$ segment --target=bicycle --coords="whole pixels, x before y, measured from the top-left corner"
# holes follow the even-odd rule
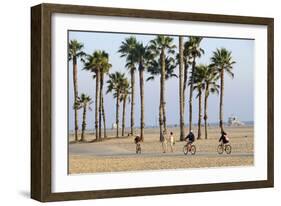
[[[186,156],[188,153],[189,152],[192,154],[190,155],[195,155],[196,151],[196,146],[195,145],[191,143],[186,143],[188,144],[184,145],[183,150],[183,152]]]
[[[140,143],[137,143],[136,146],[136,154],[141,154],[141,148]]]
[[[230,144],[221,144],[223,143],[219,144],[217,150],[218,154],[223,154],[224,150],[226,153],[227,154],[231,154],[231,152],[232,148]]]

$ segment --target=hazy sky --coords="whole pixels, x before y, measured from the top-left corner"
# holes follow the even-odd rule
[[[253,99],[254,95],[254,40],[213,38],[204,38],[201,43],[201,47],[205,50],[205,54],[199,59],[197,59],[197,63],[209,64],[212,53],[217,48],[223,47],[231,51],[233,59],[236,63],[233,70],[234,74],[234,80],[225,74],[224,116],[224,122],[232,114],[236,116],[243,121],[253,121],[254,103]],[[109,60],[112,65],[110,72],[120,71],[126,73],[127,77],[130,77],[128,70],[125,67],[125,58],[120,58],[120,54],[117,52],[123,40],[131,35],[129,34],[69,31],[69,40],[75,39],[84,44],[84,52],[91,54],[96,50],[105,50],[109,55]],[[158,113],[160,89],[159,77],[156,77],[154,81],[145,82],[145,121],[146,125],[153,125],[158,124]],[[178,79],[174,78],[166,81],[166,98],[167,124],[179,124]],[[78,62],[78,94],[85,93],[91,96],[94,101],[95,95],[95,81],[89,71],[82,70],[83,66],[82,62]],[[104,95],[104,99],[107,127],[110,127],[115,121],[115,104],[116,102],[111,93]],[[209,123],[216,123],[219,119],[219,96],[214,94],[209,96],[208,111]],[[74,113],[72,108],[73,102],[73,91],[72,62],[69,62],[69,129],[73,131],[74,125]],[[140,105],[138,72],[136,72],[135,91],[135,124],[138,128],[140,120]],[[94,102],[92,106],[93,111],[88,111],[87,116],[87,129],[94,129]],[[195,90],[193,104],[193,122],[197,124],[198,116],[198,99],[194,98],[197,95]],[[155,35],[134,35],[137,39],[146,45],[150,40],[155,38]],[[130,103],[128,103],[126,111],[126,126],[130,127]],[[188,123],[188,99],[185,100],[186,104],[185,123]],[[79,111],[79,127],[81,129],[82,111]],[[178,46],[178,37],[174,36],[174,43]],[[178,66],[174,72],[178,75]],[[120,123],[121,121],[121,112],[122,107],[120,107]],[[105,83],[104,91],[106,91],[107,84]],[[150,75],[146,73],[145,79]],[[189,96],[189,90],[185,97]],[[109,79],[106,76],[105,82]],[[187,41],[188,37],[183,40]]]

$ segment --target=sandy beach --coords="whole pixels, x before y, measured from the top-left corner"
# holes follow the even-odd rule
[[[162,147],[159,141],[159,128],[153,128],[145,129],[145,137],[144,141],[141,145],[142,150],[142,154],[136,154],[134,141],[134,137],[129,136],[114,138],[115,130],[108,130],[108,138],[100,142],[77,143],[73,143],[74,136],[71,133],[69,137],[69,174],[108,172],[151,170],[169,169],[190,168],[215,167],[238,166],[248,166],[254,164],[254,131],[253,126],[243,126],[239,127],[226,127],[225,129],[229,135],[232,151],[229,155],[225,153],[221,155],[217,153],[218,140],[219,136],[219,129],[216,127],[209,127],[208,140],[204,139],[204,126],[202,129],[202,140],[195,140],[196,151],[196,155],[183,155],[183,148],[185,142],[179,142],[179,128],[169,128],[168,131],[173,131],[176,142],[174,148],[174,152],[171,152],[169,147],[167,153],[162,153]],[[86,133],[86,140],[90,141],[95,139],[94,134]],[[194,128],[195,137],[198,129]]]

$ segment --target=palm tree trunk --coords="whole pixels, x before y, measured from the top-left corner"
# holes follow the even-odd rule
[[[100,80],[100,75],[98,69],[96,72],[96,88],[95,103],[95,123],[96,139],[98,142],[99,138],[99,130],[98,132],[99,126],[99,120],[98,122],[99,114],[98,110],[99,108],[99,96],[100,88],[99,90]]]
[[[192,128],[192,105],[193,91],[194,75],[195,66],[196,64],[195,59],[194,57],[192,64],[192,71],[191,76],[192,74],[191,79],[190,89],[189,104],[189,132],[191,132]]]
[[[134,114],[135,98],[135,70],[133,67],[130,72],[131,74],[131,118],[130,116],[131,120],[131,134],[133,137],[134,133]]]
[[[141,107],[141,111],[140,128],[141,129],[140,136],[141,140],[144,141],[144,79],[143,74],[144,76],[143,66],[144,65],[140,64],[139,72],[140,80],[139,79],[140,83],[140,91]]]
[[[116,133],[116,137],[119,137],[119,105],[120,101],[119,92],[117,92],[116,103],[116,122],[117,128]]]
[[[104,98],[102,93],[101,92],[102,99],[102,103],[101,101],[102,107],[102,114],[103,120],[104,134],[104,138],[107,138],[106,127],[106,120],[104,106]]]
[[[159,121],[160,137],[160,142],[163,141],[163,117],[162,110],[163,112],[162,107],[162,75],[160,78],[160,94],[159,109]]]
[[[75,132],[75,141],[78,141],[78,128],[79,130],[78,121],[78,112],[76,107],[77,103],[78,93],[77,76],[77,61],[76,57],[73,57],[73,77],[74,93],[74,106],[75,104],[74,111],[74,116]]]
[[[163,112],[162,108],[161,99],[162,99],[160,94],[160,98],[159,111],[159,121],[160,135],[160,141],[161,143],[164,139],[163,132],[163,119],[162,110]]]
[[[198,121],[198,135],[197,139],[201,139],[201,128],[202,112],[202,93],[200,88],[199,93],[199,95],[198,100],[199,104],[198,106],[199,110],[198,114],[199,112]]]
[[[87,104],[84,103],[83,110],[82,125],[81,140],[80,139],[81,142],[85,141],[84,137],[84,133],[86,128],[86,118]]]
[[[101,121],[102,123],[102,102],[103,86],[103,82],[104,76],[102,72],[100,72],[100,88],[99,103],[99,140],[101,140],[102,126]]]
[[[185,111],[186,101],[185,97],[187,84],[188,76],[188,66],[186,60],[184,62],[184,69],[183,73],[184,77],[183,88],[183,99],[182,97],[183,101],[183,120],[185,116]]]
[[[122,136],[124,136],[125,128],[125,121],[126,107],[126,97],[127,99],[126,95],[123,99],[123,107],[122,122]]]
[[[221,132],[225,131],[224,130],[223,125],[223,104],[224,88],[224,67],[221,68],[220,81],[221,79],[220,86],[220,114],[219,112],[220,123],[219,121]]]
[[[165,67],[165,57],[164,50],[162,50],[161,53],[161,89],[160,93],[162,94],[161,97],[162,95],[161,103],[162,113],[162,117],[164,129],[165,133],[167,129],[166,124],[166,118],[165,103],[166,105],[165,98],[165,72],[166,74]]]
[[[185,134],[184,133],[184,116],[183,111],[184,113],[183,106],[183,72],[184,68],[183,67],[183,38],[181,35],[179,38],[179,104],[180,110],[179,108],[180,115],[179,113],[180,119],[180,141],[183,141],[184,139]]]
[[[208,137],[208,130],[207,126],[208,128],[207,121],[208,117],[207,114],[207,110],[208,104],[207,106],[208,100],[208,94],[209,90],[209,86],[207,83],[205,91],[204,106],[204,118],[205,134],[205,139],[209,138]]]
[[[163,100],[162,105],[163,119],[164,132],[165,130],[167,132],[166,115],[166,109],[165,94],[165,79],[164,82],[163,87],[163,91],[162,102]]]

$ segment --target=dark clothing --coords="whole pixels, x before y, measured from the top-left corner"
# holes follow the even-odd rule
[[[222,140],[223,144],[225,144],[229,143],[229,141],[226,137],[226,135],[222,135],[219,140],[220,143]]]
[[[139,136],[136,136],[134,140],[136,145],[138,143],[142,140],[141,139]]]
[[[185,140],[189,139],[187,140],[192,143],[193,142],[195,141],[195,137],[193,133],[191,132],[186,136]]]

